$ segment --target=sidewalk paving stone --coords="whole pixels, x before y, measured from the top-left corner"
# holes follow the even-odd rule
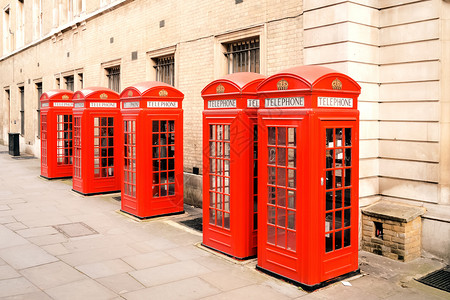
[[[123,274],[118,274],[97,279],[98,282],[120,295],[126,293],[146,288],[140,283],[135,279],[126,273],[121,273]]]
[[[59,256],[59,259],[69,264],[69,265],[76,266],[109,260],[138,254],[138,252],[131,248],[126,245],[111,247],[98,248],[84,251],[70,253],[63,255]]]
[[[256,280],[252,280],[245,278],[239,277],[238,275],[230,273],[230,269],[226,271],[221,271],[209,273],[199,276],[199,277],[207,282],[223,291],[227,291],[235,289],[254,284],[258,281]]]
[[[212,255],[205,251],[204,251],[193,245],[188,245],[190,246],[186,246],[174,248],[166,250],[167,253],[172,256],[179,260],[190,260],[196,258],[210,256]]]
[[[176,300],[201,299],[207,296],[219,294],[220,290],[212,286],[198,277],[193,277],[160,285],[153,287],[133,292],[124,294],[123,297],[128,300],[155,299]]]
[[[25,239],[11,230],[7,228],[3,225],[0,225],[0,249],[2,249],[20,245],[28,244],[29,242]]]
[[[73,282],[67,284],[44,290],[50,297],[56,300],[84,300],[91,299],[96,300],[111,299],[116,297],[116,294],[92,279],[84,280]]]
[[[55,228],[47,226],[45,227],[40,227],[24,229],[20,230],[16,230],[16,233],[26,238],[42,236],[58,233],[58,232]]]
[[[229,291],[216,295],[208,297],[202,299],[209,300],[227,300],[231,299],[236,300],[272,300],[276,299],[278,300],[291,299],[290,297],[283,295],[269,287],[262,285],[251,285]]]
[[[63,245],[59,243],[55,244],[47,245],[42,245],[41,248],[46,251],[50,254],[55,256],[59,256],[67,254],[71,253],[70,252],[64,245]]]
[[[125,273],[131,271],[135,271],[132,267],[120,259],[114,259],[112,260],[104,261],[95,263],[76,266],[76,270],[77,269],[93,279],[119,274]]]
[[[12,223],[17,221],[14,217],[9,215],[10,216],[0,216],[0,224],[7,224]]]
[[[20,222],[13,222],[11,223],[5,224],[5,228],[6,227],[11,230],[16,232],[16,231],[25,229],[29,228],[27,226]]]
[[[126,257],[122,259],[136,270],[145,269],[158,266],[169,264],[177,262],[177,259],[170,255],[164,252],[158,251],[153,251],[153,252],[131,256]]]
[[[0,280],[14,278],[21,277],[21,273],[20,275],[17,271],[7,264],[3,265],[0,264]]]
[[[21,294],[13,296],[5,297],[1,299],[3,300],[53,300],[47,294],[41,291],[37,291],[39,292],[33,292],[25,294]]]
[[[58,259],[52,255],[49,254],[38,246],[31,244],[26,244],[2,249],[0,251],[0,257],[4,260],[11,266],[17,270],[23,269],[35,266],[57,261]]]
[[[63,235],[59,233],[55,233],[57,234],[54,234],[39,236],[28,238],[28,240],[32,243],[36,245],[41,246],[56,244],[60,243],[67,242],[67,238]]]
[[[17,277],[19,278],[14,278],[10,279],[0,280],[0,297],[14,296],[15,295],[26,294],[32,292],[38,291],[38,288],[33,285],[33,284],[23,277]]]
[[[76,281],[78,281],[88,278],[80,272],[64,263],[60,261],[55,262],[26,269],[21,271],[22,275],[39,288],[43,290],[55,287]]]
[[[71,180],[45,180],[39,177],[39,160],[13,160],[7,154],[0,154],[0,299],[24,299],[28,300],[67,299],[95,300],[100,299],[242,299],[246,300],[283,299],[314,300],[387,299],[412,300],[416,299],[439,300],[449,299],[449,294],[413,281],[419,276],[424,275],[443,266],[443,262],[422,258],[406,263],[396,262],[383,257],[360,251],[360,266],[363,276],[348,279],[353,286],[347,287],[338,282],[308,294],[295,286],[256,270],[256,259],[240,262],[201,246],[202,234],[182,225],[178,221],[202,215],[201,209],[185,206],[186,213],[182,215],[159,217],[141,221],[119,212],[121,203],[111,198],[120,194],[85,197],[71,191]],[[90,235],[75,237],[58,232],[54,226],[82,222],[97,232]],[[0,151],[6,148],[0,144]]]
[[[210,272],[210,270],[197,263],[193,261],[183,261],[174,263],[146,269],[130,272],[129,274],[135,278],[144,285],[148,287],[162,284],[175,281],[204,274]]]

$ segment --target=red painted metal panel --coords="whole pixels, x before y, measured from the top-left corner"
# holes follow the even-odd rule
[[[256,255],[257,239],[257,202],[258,194],[257,187],[258,143],[256,111],[259,107],[259,101],[256,96],[256,87],[265,77],[259,74],[243,72],[231,74],[210,83],[202,90],[202,96],[204,100],[203,125],[203,244],[238,259],[245,259]]]
[[[41,122],[40,126],[41,134],[41,176],[50,179],[72,177],[72,110],[73,104],[72,100],[73,92],[68,90],[51,90],[42,94],[40,100],[40,108]]]
[[[182,102],[184,95],[179,91],[171,86],[161,82],[143,82],[124,89],[121,95],[121,108],[124,126],[124,138],[123,143],[125,151],[123,156],[124,164],[124,177],[122,181],[121,203],[123,211],[141,218],[146,218],[170,214],[183,213],[183,117]]]
[[[360,92],[360,87],[354,80],[343,74],[327,68],[318,66],[300,66],[283,71],[268,78],[259,84],[257,92],[262,107],[258,112],[259,144],[259,196],[258,267],[308,287],[318,286],[336,277],[356,271],[358,267],[358,227],[359,113],[357,109],[357,98]]]
[[[122,124],[122,117],[120,113],[120,104],[119,95],[115,92],[106,88],[98,87],[89,87],[74,93],[73,98],[74,106],[73,110],[74,128],[74,165],[73,190],[85,195],[100,194],[120,191],[120,186],[122,170],[122,156],[123,148],[121,144],[121,139],[123,131]]]

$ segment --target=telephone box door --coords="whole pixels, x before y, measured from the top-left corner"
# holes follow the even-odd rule
[[[322,281],[341,275],[343,266],[352,271],[357,269],[358,241],[358,167],[359,161],[358,136],[358,123],[354,121],[320,121],[320,135],[322,140],[320,152],[321,158],[321,184],[319,193],[322,215],[324,227],[322,231],[323,259],[323,268]]]
[[[260,128],[260,143],[259,147],[260,159],[260,200],[265,199],[259,202],[259,217],[258,256],[261,267],[270,269],[279,274],[286,274],[292,278],[298,278],[302,256],[298,253],[302,250],[299,244],[301,231],[299,227],[300,219],[302,215],[300,186],[302,170],[299,154],[302,150],[300,139],[302,127],[302,117],[295,120],[265,120]]]

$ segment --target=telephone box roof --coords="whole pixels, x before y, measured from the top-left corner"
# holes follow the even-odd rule
[[[360,93],[361,88],[357,82],[350,77],[333,69],[321,66],[306,65],[300,66],[289,68],[269,77],[260,84],[257,88],[258,92],[264,92],[272,90],[277,90],[277,83],[283,79],[291,79],[289,85],[284,90],[298,89],[303,90],[308,90],[312,91],[317,90],[340,90],[341,92]]]
[[[110,89],[103,87],[88,87],[74,93],[73,98],[75,100],[82,99],[89,100],[93,99],[98,100],[118,100],[120,95],[116,92]]]
[[[213,81],[204,88],[201,93],[203,95],[211,95],[221,93],[226,93],[224,94],[233,93],[237,93],[256,92],[256,88],[258,84],[266,78],[266,76],[257,73],[249,72],[239,72],[226,75],[223,77]],[[219,85],[222,85],[223,90],[218,90]]]
[[[184,94],[177,89],[170,85],[162,82],[156,81],[145,81],[147,82],[142,82],[128,87],[124,89],[120,95],[121,98],[130,98],[141,97],[139,98],[148,97],[156,97],[179,98],[184,98]],[[165,92],[161,93],[164,89]]]
[[[63,89],[53,89],[55,90],[50,90],[42,94],[40,98],[40,101],[47,100],[72,100],[72,99],[74,92],[69,90]],[[66,95],[66,97],[63,96]],[[64,97],[65,99],[62,98]]]

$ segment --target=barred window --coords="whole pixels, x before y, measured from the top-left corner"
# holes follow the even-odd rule
[[[20,101],[20,112],[21,126],[21,130],[20,132],[23,137],[25,133],[25,113],[24,115],[25,107],[25,103],[24,90],[24,86],[20,86],[22,87],[19,87]]]
[[[37,118],[38,122],[37,131],[37,137],[40,138],[40,125],[41,121],[40,114],[40,98],[42,94],[42,82],[38,82],[40,83],[36,83],[37,97]]]
[[[154,58],[155,63],[154,67],[156,71],[156,80],[162,82],[169,84],[173,86],[174,86],[175,82],[174,81],[175,76],[174,75],[175,72],[174,67],[174,55],[170,55],[168,56]]]
[[[108,88],[117,92],[118,93],[120,93],[120,66],[114,66],[116,67],[106,68],[106,69],[108,80]]]
[[[224,53],[227,59],[228,71],[229,74],[239,72],[251,72],[260,73],[260,51],[259,38],[257,37],[225,44],[226,50],[227,52]]]
[[[69,90],[74,91],[74,76],[72,75],[70,76],[68,76],[64,77],[65,85],[66,85],[66,89]]]

